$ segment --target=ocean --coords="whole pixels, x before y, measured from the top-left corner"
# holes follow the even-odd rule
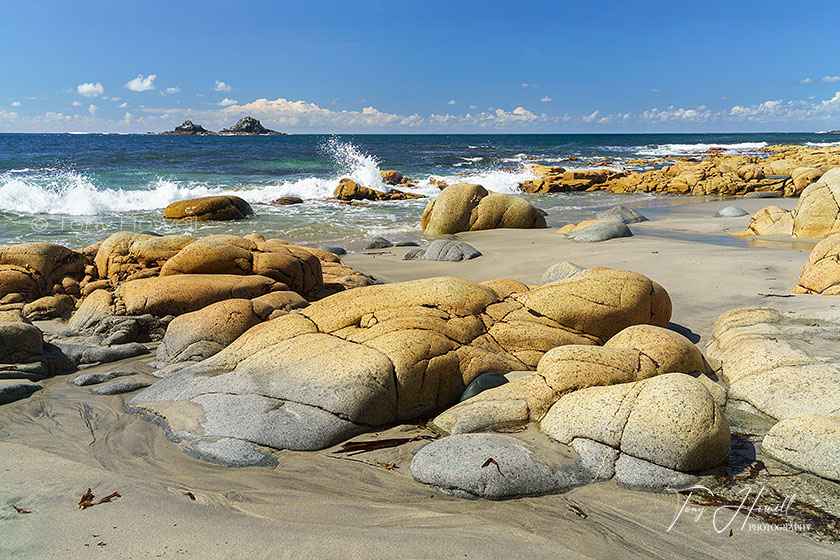
[[[572,168],[602,167],[625,168],[628,161],[691,153],[719,146],[733,153],[752,153],[766,144],[838,145],[832,136],[811,133],[715,134],[550,134],[528,135],[371,135],[187,136],[88,134],[0,134],[0,244],[45,240],[79,249],[120,230],[151,231],[163,234],[259,233],[305,245],[339,244],[356,251],[375,235],[397,240],[421,239],[419,220],[427,199],[345,206],[328,200],[341,177],[349,177],[363,186],[384,189],[378,171],[395,168],[419,182],[411,191],[434,197],[439,189],[428,181],[430,177],[453,182],[476,182],[491,190],[522,195],[547,212],[550,226],[583,218],[590,213],[620,203],[641,207],[662,207],[670,204],[674,197],[644,194],[616,195],[601,192],[542,195],[525,195],[518,191],[518,184],[532,176],[525,164],[535,162]],[[178,223],[162,220],[162,209],[173,201],[216,194],[236,194],[251,203],[258,215],[242,222]],[[306,203],[292,206],[272,206],[268,203],[281,196],[299,196]]]

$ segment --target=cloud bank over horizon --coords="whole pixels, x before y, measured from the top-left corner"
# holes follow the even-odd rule
[[[0,44],[7,50],[0,90],[0,132],[141,132],[170,130],[188,118],[212,130],[231,125],[238,117],[251,114],[270,128],[296,133],[645,132],[748,132],[840,129],[840,66],[835,55],[834,24],[840,5],[831,0],[812,0],[808,11],[792,11],[780,0],[767,0],[759,11],[747,3],[726,3],[726,10],[655,0],[640,4],[598,0],[584,3],[523,1],[516,11],[502,4],[432,0],[422,4],[360,0],[354,3],[325,0],[321,6],[256,0],[231,11],[197,10],[198,3],[149,0],[139,9],[118,3],[108,10],[47,0],[50,9],[19,1],[9,2],[0,23]],[[29,31],[34,25],[50,27],[51,34],[35,36]],[[399,37],[387,36],[395,22],[399,22]],[[558,33],[557,22],[575,22]]]
[[[693,107],[652,107],[641,112],[605,113],[598,109],[586,114],[552,114],[531,110],[521,105],[508,109],[490,107],[482,112],[473,105],[464,113],[442,112],[402,114],[384,111],[372,106],[365,106],[359,110],[330,108],[303,100],[258,98],[245,104],[226,97],[217,102],[198,104],[196,108],[173,106],[138,106],[135,111],[139,116],[124,111],[111,118],[98,117],[100,107],[92,104],[83,112],[49,111],[40,114],[24,115],[17,111],[0,109],[0,131],[45,132],[79,131],[86,132],[158,132],[171,129],[185,120],[190,119],[214,130],[229,126],[244,115],[254,116],[269,128],[300,133],[406,132],[410,133],[495,132],[562,132],[566,129],[585,128],[591,132],[631,129],[638,132],[654,131],[689,125],[725,129],[741,122],[766,125],[809,122],[818,127],[840,120],[840,90],[829,98],[821,100],[771,100],[749,105],[733,105],[714,110],[704,105]],[[101,96],[104,90],[99,82],[79,84],[78,94],[86,97]],[[146,91],[156,75],[143,79],[138,76],[140,91]],[[180,92],[178,87],[170,87],[165,90],[169,97]],[[121,110],[130,106],[125,100],[114,107]],[[535,103],[543,105],[552,99],[544,97]],[[72,101],[71,108],[83,107],[79,101]],[[14,102],[9,105],[18,109],[20,102]],[[103,98],[119,102],[123,98]]]

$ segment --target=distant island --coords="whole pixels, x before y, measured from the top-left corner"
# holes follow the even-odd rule
[[[233,127],[223,129],[219,132],[215,132],[207,130],[200,125],[194,123],[189,119],[173,130],[160,133],[166,135],[283,135],[288,134],[264,128],[259,121],[249,116],[241,118]]]

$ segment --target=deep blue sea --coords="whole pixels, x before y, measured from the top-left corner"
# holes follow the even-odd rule
[[[351,207],[328,201],[340,178],[348,177],[365,186],[383,189],[378,171],[395,168],[419,182],[413,190],[433,197],[439,190],[428,179],[432,177],[451,182],[475,182],[498,192],[518,193],[518,184],[532,176],[524,164],[533,162],[574,167],[608,166],[620,169],[629,161],[692,153],[717,145],[735,153],[753,153],[764,145],[781,144],[839,145],[836,137],[818,134],[763,134],[385,135],[193,136],[91,134],[0,134],[0,245],[41,239],[81,248],[121,229],[204,234],[223,232],[243,234],[255,231],[303,244],[341,243],[353,249],[376,234],[399,239],[420,238],[419,219],[426,200],[375,203]],[[238,195],[253,204],[258,216],[238,223],[192,224],[164,222],[161,209],[175,200],[221,193]],[[549,223],[564,223],[619,202],[645,206],[668,205],[668,197],[645,195],[613,195],[606,193],[575,193],[527,197],[549,213]],[[273,207],[266,204],[283,195],[303,197],[303,205]]]

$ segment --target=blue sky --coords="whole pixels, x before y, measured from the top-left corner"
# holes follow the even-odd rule
[[[840,48],[837,44],[838,1],[776,2],[591,1],[587,2],[400,1],[282,2],[101,1],[53,2],[2,0],[0,11],[0,131],[163,131],[189,118],[213,130],[229,125],[249,113],[271,128],[292,132],[617,132],[806,131],[840,128]]]

